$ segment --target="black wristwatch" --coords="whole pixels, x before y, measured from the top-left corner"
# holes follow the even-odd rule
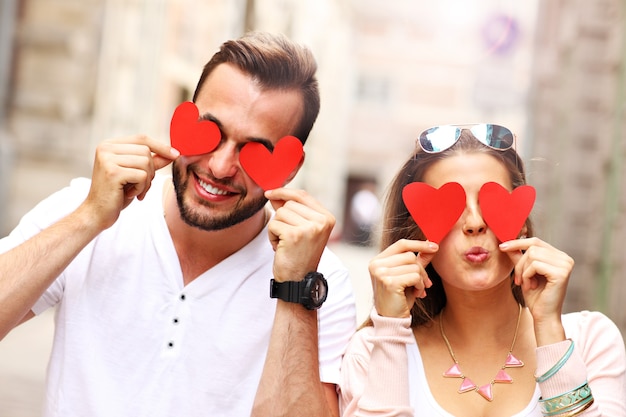
[[[270,282],[270,297],[280,299],[289,302],[302,304],[306,309],[313,310],[320,308],[327,298],[328,286],[327,281],[321,273],[317,272],[308,272],[302,281],[294,281],[278,282],[273,279]]]

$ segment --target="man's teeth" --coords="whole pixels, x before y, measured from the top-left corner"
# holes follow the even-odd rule
[[[199,184],[209,193],[217,195],[224,195],[228,194],[228,192],[223,190],[221,190],[206,183],[201,180],[199,180]]]

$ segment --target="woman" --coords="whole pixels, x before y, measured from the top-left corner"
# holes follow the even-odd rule
[[[515,135],[502,126],[481,124],[466,127],[442,126],[428,129],[419,136],[416,151],[396,176],[387,195],[381,253],[370,262],[369,267],[374,293],[374,306],[369,321],[353,336],[343,360],[340,399],[343,416],[517,416],[626,416],[626,355],[622,336],[612,321],[599,312],[562,313],[563,302],[574,263],[569,256],[533,235],[531,222],[527,218],[516,239],[501,242],[483,216],[488,195],[480,193],[486,183],[496,183],[510,192],[526,184],[523,164],[513,147]],[[451,183],[460,183],[463,199],[458,219],[438,244],[428,240],[407,209],[402,196],[410,184],[418,182],[439,190]]]

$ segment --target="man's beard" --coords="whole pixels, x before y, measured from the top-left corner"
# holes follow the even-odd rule
[[[181,171],[175,162],[172,166],[173,181],[177,202],[182,220],[189,225],[205,231],[213,231],[222,230],[240,223],[246,220],[264,208],[268,200],[262,196],[246,203],[242,203],[247,193],[240,194],[240,200],[236,207],[228,213],[220,216],[213,216],[190,208],[184,201],[184,195],[190,182],[183,183]],[[199,204],[210,208],[214,205],[204,200],[199,201]],[[187,173],[189,179],[195,174],[188,168]]]

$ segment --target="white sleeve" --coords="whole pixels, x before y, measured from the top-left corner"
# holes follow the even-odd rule
[[[354,293],[347,268],[340,262],[336,255],[326,248],[320,262],[318,270],[324,275],[328,282],[328,295],[326,301],[318,312],[320,377],[322,382],[338,384],[340,380],[340,370],[342,357],[349,340],[356,330],[356,310]]]
[[[90,186],[90,180],[86,178],[78,178],[71,181],[70,185],[56,192],[40,202],[31,210],[23,216],[17,226],[7,236],[0,239],[0,253],[6,252],[18,246],[67,215],[78,207],[86,197]],[[58,303],[62,295],[63,289],[62,277],[59,277],[33,306],[32,310],[37,314]]]

